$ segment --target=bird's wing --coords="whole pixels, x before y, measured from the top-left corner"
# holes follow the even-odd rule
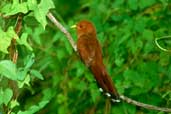
[[[89,36],[83,35],[84,36],[80,36],[80,38],[78,38],[77,44],[77,48],[80,56],[83,62],[88,66],[90,66],[92,63],[94,59],[95,61],[95,54],[96,54],[95,50],[96,52],[95,48],[96,48],[91,39]]]

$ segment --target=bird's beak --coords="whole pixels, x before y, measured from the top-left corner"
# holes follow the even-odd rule
[[[75,29],[76,27],[76,25],[73,25],[69,28]]]

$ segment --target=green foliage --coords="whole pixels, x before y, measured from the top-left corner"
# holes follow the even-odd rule
[[[41,0],[40,4],[36,5],[38,4],[34,5],[36,4],[29,4],[31,7],[35,7],[31,10],[33,10],[35,18],[36,18],[39,23],[41,23],[44,28],[45,28],[46,24],[47,26],[46,17],[47,12],[48,14],[49,9],[54,8],[53,2],[50,0],[49,1],[45,0]],[[36,3],[36,0],[32,0],[35,2],[33,3]]]
[[[0,101],[0,105],[2,105],[4,103],[6,106],[8,104],[13,95],[13,93],[11,89],[7,88],[3,91],[4,90],[0,89],[0,95],[1,96]]]
[[[22,45],[27,46],[25,47],[31,51],[33,51],[32,47],[31,47],[27,41],[28,34],[26,33],[24,33],[20,36],[22,37],[17,39],[17,43],[20,45]]]
[[[13,27],[9,27],[7,31],[5,33],[0,27],[0,51],[5,52],[3,53],[8,53],[7,49],[10,45],[12,37],[13,38],[18,38],[18,37],[15,32],[14,33]]]
[[[86,113],[97,114],[102,114],[106,112],[113,114],[163,114],[165,113],[148,110],[125,103],[112,104],[108,111],[106,97],[101,94],[91,73],[85,66],[74,51],[63,33],[62,33],[47,19],[46,14],[53,8],[52,12],[58,19],[70,32],[76,41],[76,31],[69,29],[70,26],[83,19],[87,19],[92,21],[96,27],[97,31],[97,35],[103,50],[104,63],[116,86],[120,94],[123,94],[138,101],[159,106],[167,107],[171,107],[171,64],[170,52],[164,52],[157,47],[154,39],[171,35],[171,17],[170,12],[171,2],[167,0],[89,0],[85,1],[77,0],[29,0],[2,0],[0,3],[0,75],[0,113],[23,114],[43,114],[47,113],[54,114],[82,114]],[[16,39],[16,47],[18,54],[17,62],[15,65],[9,58],[10,53],[9,48],[12,39]],[[15,31],[18,15],[23,16],[21,30],[17,35]],[[170,49],[170,38],[159,42],[161,46]],[[12,98],[17,95],[17,98]]]
[[[8,60],[4,60],[0,62],[0,73],[1,75],[6,77],[12,80],[17,80],[17,74],[16,65],[12,62]]]
[[[30,107],[29,107],[27,111],[20,111],[16,114],[33,114],[43,108],[49,101],[41,101],[41,102],[37,104],[39,105],[34,105]]]
[[[32,11],[35,18],[36,20],[37,18],[37,21],[41,23],[41,24],[45,29],[46,23],[47,25],[46,18],[46,14],[48,13],[49,9],[54,8],[54,5],[52,1],[50,0],[49,1],[45,0],[41,0],[41,1],[38,5],[37,0],[28,0],[25,2],[21,2],[18,0],[13,0],[13,2],[12,3],[4,4],[0,10],[1,12],[5,14],[5,16],[15,15],[15,14],[19,13],[23,13],[25,14],[29,12],[30,11]]]

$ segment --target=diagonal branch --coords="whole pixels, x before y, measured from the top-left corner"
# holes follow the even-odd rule
[[[159,107],[153,105],[147,104],[133,100],[133,99],[126,97],[128,96],[120,95],[120,99],[121,99],[126,102],[133,105],[145,108],[147,109],[160,111],[165,112],[171,112],[171,108]],[[75,52],[77,52],[77,49],[74,41],[71,35],[61,23],[52,15],[53,14],[49,12],[47,15],[47,16],[51,21],[52,22],[54,23],[56,27],[60,29],[65,35],[66,37],[69,41],[71,45]]]
[[[131,104],[141,107],[152,110],[155,110],[165,112],[171,112],[171,108],[159,107],[153,105],[147,104],[140,102],[137,101],[127,97],[128,96],[120,95],[120,99],[121,99],[126,102],[130,104]]]
[[[54,23],[57,28],[58,28],[64,33],[71,45],[75,52],[76,51],[77,51],[76,45],[71,35],[66,29],[67,28],[63,27],[63,25],[57,20],[56,19],[52,14],[52,13],[49,12],[47,15],[47,16],[51,21],[52,22]]]

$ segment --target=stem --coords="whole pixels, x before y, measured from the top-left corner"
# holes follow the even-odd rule
[[[63,25],[52,15],[53,14],[49,12],[47,15],[47,16],[51,21],[52,22],[54,23],[57,28],[58,28],[64,33],[71,45],[75,52],[76,51],[77,51],[76,45],[71,35]]]

